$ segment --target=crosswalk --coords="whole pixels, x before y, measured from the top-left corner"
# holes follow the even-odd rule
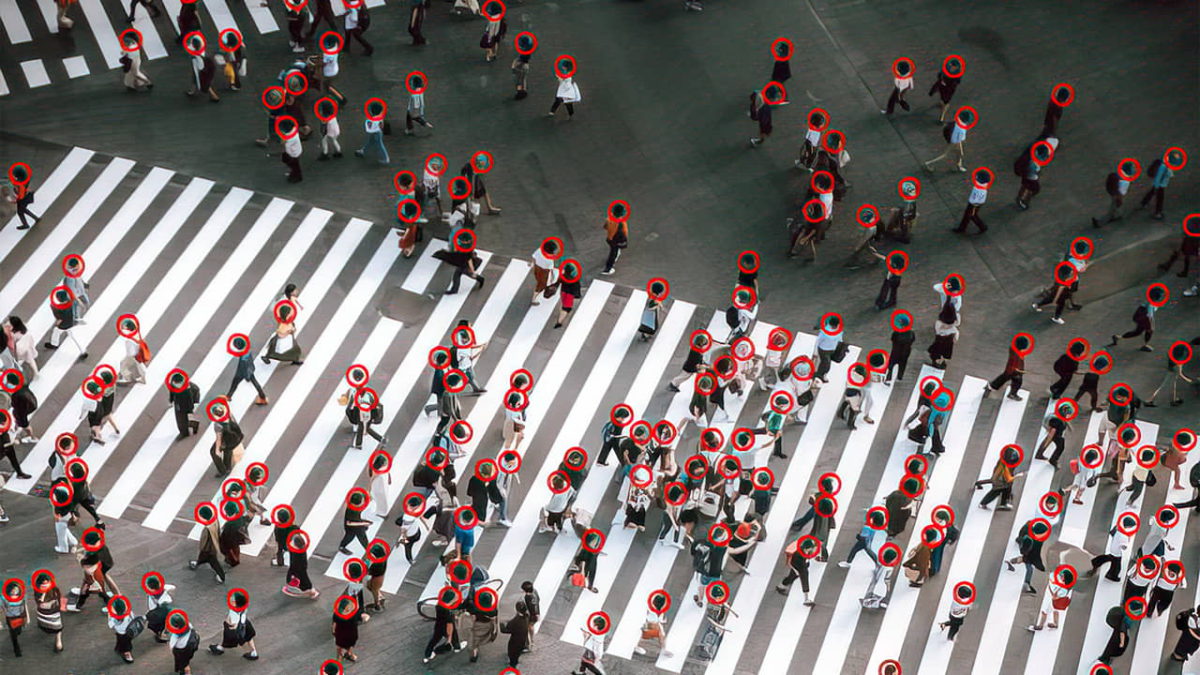
[[[183,54],[182,48],[176,46],[178,31],[177,18],[182,5],[180,0],[155,0],[166,10],[157,18],[152,18],[144,7],[137,6],[132,24],[126,22],[129,0],[78,0],[67,16],[75,21],[70,31],[77,41],[63,41],[55,38],[60,32],[54,0],[0,0],[0,23],[8,43],[3,51],[5,58],[0,61],[0,96],[119,68],[122,51],[118,36],[130,26],[141,34],[146,57],[152,61],[166,57],[170,53]],[[211,39],[221,30],[232,29],[245,36],[276,34],[287,22],[281,2],[257,0],[197,0],[202,28]],[[52,44],[63,53],[52,57],[44,56],[45,51],[37,48],[44,44]],[[346,12],[341,2],[333,2],[334,13],[339,17]],[[386,0],[366,0],[366,7],[384,6]]]
[[[686,354],[691,331],[704,327],[719,340],[726,337],[725,311],[671,298],[652,341],[636,340],[647,293],[592,279],[564,326],[556,329],[557,302],[528,303],[531,263],[480,251],[484,288],[444,295],[449,273],[433,254],[446,245],[434,225],[420,254],[405,261],[388,230],[372,222],[74,147],[45,172],[37,197],[46,220],[29,231],[17,231],[15,217],[0,228],[0,264],[10,271],[0,288],[0,311],[23,317],[39,345],[53,323],[45,294],[62,279],[58,261],[71,252],[84,257],[92,303],[73,335],[90,355],[82,360],[69,344],[41,355],[31,389],[44,406],[32,418],[38,441],[21,448],[29,479],[9,479],[4,490],[25,494],[46,483],[56,434],[77,433],[102,517],[136,522],[154,530],[199,538],[191,516],[195,504],[220,499],[221,482],[210,474],[213,433],[204,417],[200,434],[179,441],[163,383],[168,371],[182,367],[202,389],[204,402],[227,391],[235,366],[225,344],[231,333],[249,334],[255,354],[264,354],[273,305],[289,282],[300,287],[297,341],[304,349],[303,364],[257,364],[256,376],[271,400],[262,407],[249,383],[232,395],[230,409],[246,433],[245,452],[233,476],[255,461],[269,466],[264,505],[292,505],[327,577],[342,578],[339,520],[349,490],[367,486],[367,461],[374,446],[354,449],[338,398],[347,388],[342,374],[351,363],[366,366],[384,411],[391,480],[372,495],[368,536],[394,541],[396,505],[412,488],[410,477],[429,447],[438,417],[425,413],[430,354],[461,319],[469,319],[478,341],[489,345],[476,366],[483,393],[463,400],[473,435],[455,461],[461,497],[476,460],[498,454],[508,375],[524,367],[534,378],[520,452],[523,467],[508,499],[509,527],[479,527],[474,562],[502,582],[506,606],[519,596],[520,581],[530,580],[543,600],[538,640],[582,644],[580,628],[595,611],[612,616],[608,659],[631,659],[669,672],[874,673],[886,659],[901,659],[907,673],[1001,672],[1004,663],[1019,659],[1026,673],[1089,671],[1108,637],[1103,615],[1122,597],[1119,584],[1085,579],[1060,629],[1026,633],[1048,600],[1040,574],[1037,597],[1021,595],[1022,577],[992,558],[1016,556],[1015,534],[1038,511],[1040,498],[1065,481],[1048,464],[1030,461],[1051,410],[1023,390],[1018,399],[987,400],[981,377],[951,373],[943,383],[956,397],[943,429],[946,453],[929,463],[927,490],[909,526],[894,542],[907,554],[936,507],[954,504],[960,536],[936,580],[917,589],[893,578],[886,608],[865,609],[859,601],[873,574],[866,555],[839,569],[866,511],[895,489],[915,448],[902,421],[918,408],[917,381],[944,374],[928,366],[895,385],[871,384],[873,421],[848,430],[837,415],[850,369],[867,351],[852,345],[816,394],[805,424],[785,426],[782,460],[762,446],[743,459],[772,469],[778,490],[744,575],[726,574],[732,611],[715,657],[700,660],[694,646],[710,638],[706,610],[691,599],[704,593],[688,553],[656,541],[660,512],[652,508],[645,532],[624,527],[623,499],[630,485],[614,465],[592,464],[573,505],[607,536],[593,592],[573,588],[566,578],[580,543],[574,533],[539,533],[539,513],[551,495],[548,479],[570,447],[583,447],[594,461],[601,427],[613,403],[626,402],[638,420],[668,420],[680,428],[673,451],[681,463],[697,444],[697,429],[687,419],[692,383],[675,394],[663,390]],[[812,563],[808,582],[818,606],[807,606],[797,589],[783,599],[771,592],[785,570],[782,554],[797,535],[788,528],[803,511],[817,477],[830,470],[840,477],[838,525],[828,536],[829,561]],[[144,383],[119,389],[113,416],[118,432],[92,439],[81,419],[80,381],[98,364],[118,365],[125,352],[113,322],[125,313],[135,314],[153,354]],[[1160,504],[1184,497],[1161,482],[1129,506],[1096,488],[1054,520],[1056,542],[1079,548],[1094,543],[1126,508],[1148,520]],[[398,546],[388,563],[383,590],[415,599],[434,596],[447,578],[425,535],[415,547],[411,565]],[[969,482],[988,478],[1000,449],[1014,442],[1026,449],[1014,512],[981,510]],[[1174,610],[1140,623],[1127,661],[1130,672],[1154,672],[1177,636],[1172,619],[1193,593],[1180,592]],[[980,594],[967,621],[982,626],[978,643],[949,642],[941,631],[957,581],[974,581]],[[726,417],[710,421],[728,439],[738,427],[759,428],[768,400],[753,384],[741,395],[727,394]],[[664,650],[639,655],[647,596],[662,588],[672,596]],[[1068,439],[1068,457],[1097,438],[1104,413],[1083,416]],[[243,552],[256,557],[272,540],[272,527],[253,524]],[[816,336],[797,332],[787,358],[813,355]],[[1170,436],[1152,422],[1139,421],[1142,445]],[[774,326],[764,315],[748,337],[763,346]],[[1189,513],[1168,537],[1182,551]],[[1200,457],[1188,456],[1185,474]]]

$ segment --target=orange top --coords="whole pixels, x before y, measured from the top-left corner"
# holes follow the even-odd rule
[[[606,230],[606,236],[609,240],[613,239],[618,231],[619,229],[628,238],[628,221],[617,222],[607,217],[604,226]]]

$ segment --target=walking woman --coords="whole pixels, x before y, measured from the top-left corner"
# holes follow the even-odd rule
[[[487,3],[484,7],[489,11],[484,13],[488,22],[479,44],[485,51],[485,62],[491,62],[496,59],[499,46],[507,31],[507,24],[504,17],[504,9],[495,10],[493,3]],[[487,12],[496,12],[498,16]]]
[[[1045,609],[1041,610],[1037,623],[1026,628],[1030,631],[1040,631],[1047,626],[1051,629],[1058,629],[1061,612],[1066,612],[1070,605],[1072,594],[1072,588],[1077,577],[1073,567],[1068,566],[1050,577],[1047,588],[1047,592],[1051,601],[1049,610]],[[1047,625],[1048,612],[1051,618]]]
[[[572,562],[572,567],[568,570],[572,576],[572,584],[579,586],[585,586],[590,592],[599,593],[594,584],[597,568],[598,551],[601,544],[601,534],[596,531],[590,531],[585,534],[584,540],[578,552]],[[581,580],[575,575],[582,575],[582,583],[577,583]]]
[[[1175,623],[1176,628],[1181,632],[1170,658],[1175,662],[1186,662],[1200,647],[1200,606],[1194,609],[1185,609],[1176,616]]]
[[[148,91],[153,89],[153,83],[142,67],[143,59],[142,50],[137,36],[132,33],[126,33],[124,43],[124,51],[120,58],[123,71],[123,85],[128,91],[138,92],[143,90]]]
[[[358,658],[353,652],[358,640],[357,602],[352,598],[343,594],[336,602],[332,619],[331,632],[335,638],[336,659],[357,662]]]
[[[959,333],[960,317],[952,302],[947,301],[940,312],[935,323],[935,338],[927,350],[933,367],[944,370],[948,367],[948,362],[952,358],[954,346]]]
[[[216,63],[212,56],[206,53],[203,41],[199,36],[194,36],[189,44],[190,50],[190,60],[192,68],[192,88],[185,92],[188,96],[193,96],[200,92],[208,94],[210,102],[219,102],[220,98],[213,88],[213,83],[216,73]],[[185,12],[190,7],[194,8],[196,3],[182,5]]]
[[[35,600],[38,628],[46,633],[53,635],[55,640],[54,652],[63,652],[61,603],[63,598],[52,573],[45,569],[35,574],[32,580],[35,596]]]
[[[235,647],[245,646],[248,650],[243,653],[243,658],[253,661],[259,658],[254,642],[256,634],[254,627],[247,617],[249,602],[249,595],[245,590],[239,588],[231,591],[227,597],[228,611],[223,624],[223,630],[222,641],[220,645],[209,645],[209,651],[215,655],[222,655],[226,649],[231,649]]]
[[[3,588],[3,601],[5,621],[10,637],[15,657],[20,658],[22,654],[19,638],[23,628],[28,622],[29,616],[27,605],[25,601],[25,590],[24,583],[18,579],[8,579]]]
[[[567,261],[562,267],[560,274],[561,283],[560,290],[560,310],[554,328],[557,329],[563,326],[582,294],[581,286],[582,270],[574,261]]]
[[[309,599],[316,599],[319,595],[319,591],[315,589],[308,575],[308,563],[307,552],[309,545],[308,535],[302,531],[297,530],[292,533],[288,541],[289,563],[287,577],[288,581],[283,590],[284,594],[294,597],[305,597]]]
[[[132,654],[133,634],[129,631],[134,619],[129,599],[119,595],[112,598],[108,605],[108,627],[113,630],[116,637],[114,651],[120,654],[125,663],[134,663]]]
[[[200,644],[199,636],[183,611],[175,610],[168,616],[168,629],[171,633],[170,644],[173,656],[175,673],[186,675],[191,674],[190,663]]]
[[[561,105],[565,104],[568,115],[568,120],[573,119],[574,111],[574,104],[581,101],[581,94],[578,86],[574,81],[572,76],[564,76],[557,74],[558,83],[555,98],[549,111],[546,117],[554,117],[556,112]]]
[[[1154,330],[1155,311],[1166,303],[1167,297],[1166,287],[1162,285],[1154,285],[1147,290],[1147,297],[1140,302],[1132,317],[1134,328],[1123,334],[1112,334],[1108,348],[1116,346],[1120,340],[1134,338],[1140,335],[1143,336],[1143,344],[1139,349],[1144,352],[1154,351],[1150,343]]]
[[[261,357],[264,363],[268,363],[272,360],[291,363],[296,366],[303,365],[302,350],[295,338],[295,313],[290,305],[285,304],[278,307],[276,317],[279,322],[273,336],[268,340],[267,353]]]

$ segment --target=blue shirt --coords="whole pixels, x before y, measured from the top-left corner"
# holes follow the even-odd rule
[[[1158,168],[1153,178],[1152,188],[1164,188],[1168,186],[1171,177],[1173,177],[1174,173],[1164,162]]]
[[[831,335],[823,329],[818,334],[816,342],[817,349],[823,351],[833,351],[842,340],[842,331]]]

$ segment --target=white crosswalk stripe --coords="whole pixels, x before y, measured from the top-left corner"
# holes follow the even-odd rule
[[[690,600],[703,591],[686,555],[655,542],[660,514],[652,509],[645,532],[623,527],[627,481],[613,483],[618,467],[593,465],[573,506],[591,513],[606,538],[593,593],[572,588],[565,575],[581,543],[573,531],[538,535],[539,512],[550,496],[547,478],[571,446],[597,451],[598,429],[614,403],[627,402],[639,419],[680,421],[686,416],[692,382],[670,395],[662,387],[696,326],[724,335],[724,312],[672,298],[651,342],[635,341],[647,294],[590,278],[566,326],[553,330],[557,301],[528,306],[530,262],[478,251],[487,285],[441,296],[449,273],[434,254],[447,244],[431,236],[418,257],[402,261],[395,241],[372,223],[135,163],[74,148],[56,166],[36,167],[37,205],[47,217],[43,227],[17,233],[11,220],[0,233],[0,262],[13,270],[0,284],[0,313],[22,315],[39,343],[52,326],[47,294],[62,279],[60,260],[70,252],[84,256],[92,303],[72,334],[92,354],[82,363],[70,343],[43,356],[31,389],[43,405],[32,421],[42,440],[20,450],[29,479],[11,478],[3,488],[25,494],[43,486],[57,433],[89,433],[79,419],[79,380],[98,363],[116,365],[125,352],[113,320],[134,313],[154,354],[143,383],[119,389],[113,416],[122,433],[80,443],[103,518],[128,518],[155,530],[199,536],[190,516],[196,503],[220,498],[220,482],[209,477],[211,430],[179,442],[163,382],[168,370],[183,366],[204,392],[203,403],[226,391],[232,365],[224,344],[232,332],[263,335],[275,326],[270,310],[287,282],[302,288],[297,340],[307,348],[300,366],[258,365],[256,375],[271,400],[260,412],[249,384],[235,393],[230,410],[244,424],[246,453],[231,475],[239,478],[252,461],[269,464],[265,505],[292,504],[327,577],[340,578],[347,555],[335,552],[346,493],[366,484],[368,449],[350,449],[343,408],[336,403],[347,365],[366,364],[384,409],[392,478],[369,511],[368,537],[394,541],[396,508],[431,442],[438,416],[424,414],[430,348],[446,343],[456,320],[470,319],[478,341],[492,344],[477,361],[485,394],[462,399],[474,436],[454,463],[460,484],[471,477],[475,459],[497,456],[504,395],[511,372],[526,367],[534,376],[521,453],[521,482],[509,496],[510,527],[477,529],[475,562],[505,584],[505,604],[520,593],[513,580],[531,579],[542,600],[541,642],[581,644],[579,629],[593,612],[607,611],[613,619],[606,659],[650,662],[637,654],[648,593],[663,587],[673,595],[663,652],[649,657],[664,672],[875,672],[883,659],[909,657],[905,670],[944,675],[959,661],[974,660],[972,672],[995,674],[1016,661],[1026,674],[1089,670],[1110,634],[1103,615],[1122,598],[1119,583],[1081,579],[1068,619],[1078,630],[1023,631],[1035,599],[1021,596],[1022,575],[983,559],[989,542],[1012,558],[1017,530],[1038,512],[1039,498],[1064,480],[1047,463],[1032,461],[1050,407],[1033,405],[1027,390],[1016,400],[986,401],[981,377],[957,373],[945,382],[957,395],[943,428],[946,452],[931,463],[928,488],[908,528],[894,540],[907,552],[917,544],[935,506],[961,502],[951,490],[989,477],[1000,449],[1013,442],[1026,449],[1019,502],[1011,515],[978,508],[980,492],[971,492],[955,521],[962,534],[935,581],[915,589],[893,573],[887,607],[868,620],[859,600],[872,572],[857,558],[844,576],[828,570],[845,556],[861,527],[862,505],[878,504],[898,483],[913,445],[901,423],[917,406],[916,382],[940,372],[928,367],[894,386],[871,384],[875,423],[842,432],[837,414],[849,368],[866,350],[853,345],[816,394],[806,425],[785,427],[785,460],[756,449],[755,466],[771,466],[779,489],[765,518],[766,537],[751,550],[746,576],[726,575],[733,614],[715,658],[699,658],[707,611]],[[780,554],[796,536],[789,526],[803,512],[819,467],[840,477],[838,527],[828,535],[829,561],[810,565],[810,596],[838,598],[829,607],[806,607],[798,588],[780,600],[771,591],[786,567]],[[385,593],[428,598],[447,582],[426,534],[413,549],[416,565],[394,550],[382,582]],[[1064,509],[1055,542],[1079,548],[1127,507],[1098,488]],[[1156,672],[1177,636],[1172,611],[1140,622],[1126,663],[1130,673]],[[987,587],[969,616],[982,637],[950,642],[940,630],[958,580]],[[737,426],[757,427],[767,398],[752,385],[744,395],[727,396],[728,420],[711,423],[727,435]],[[1068,437],[1067,458],[1096,438],[1104,413],[1094,413]],[[255,522],[242,552],[254,557],[271,544],[273,529]],[[1162,501],[1161,484],[1128,507],[1147,521]],[[690,456],[698,432],[689,425],[680,432],[675,458]],[[816,336],[798,332],[788,358],[812,353]],[[764,315],[749,335],[760,351],[773,327]],[[1167,538],[1182,550],[1190,509]],[[1138,421],[1144,445],[1161,436],[1154,422]],[[1160,476],[1168,503],[1184,499]],[[820,647],[802,654],[800,645],[814,638]],[[1189,454],[1183,473],[1200,460]]]

